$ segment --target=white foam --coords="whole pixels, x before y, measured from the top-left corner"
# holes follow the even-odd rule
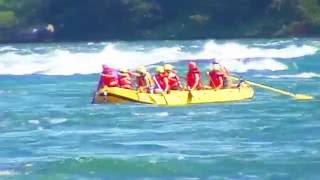
[[[291,43],[295,40],[291,39],[289,40],[280,40],[274,41],[263,43],[254,43],[255,46],[263,46],[261,47],[275,46],[284,44],[289,43]]]
[[[8,170],[0,170],[0,176],[12,176],[18,174],[16,172]]]
[[[40,121],[38,120],[29,120],[27,121],[31,124],[40,124]]]
[[[61,124],[67,121],[67,119],[65,118],[58,118],[54,119],[50,119],[49,122],[51,124]]]
[[[234,59],[220,59],[219,61],[231,71],[234,72],[246,72],[250,70],[265,71],[265,70],[274,71],[279,71],[288,69],[288,67],[280,62],[270,58],[266,58],[264,59],[254,59],[247,61],[248,60]]]
[[[31,163],[27,163],[29,164],[25,164],[25,167],[33,167],[33,164]]]
[[[18,54],[14,52],[10,52],[0,55],[0,74],[22,75],[29,74],[62,75],[85,74],[91,74],[100,72],[102,64],[108,64],[115,68],[125,67],[130,68],[134,68],[140,65],[147,65],[169,60],[176,61],[183,59],[209,59],[214,57],[231,69],[238,72],[244,72],[248,70],[273,70],[271,71],[283,70],[287,68],[284,64],[272,58],[291,58],[314,54],[318,50],[314,47],[305,45],[300,47],[292,45],[282,49],[271,49],[251,47],[242,44],[230,42],[229,43],[219,44],[214,41],[204,43],[203,48],[197,52],[183,51],[178,45],[173,47],[158,47],[153,49],[140,47],[144,45],[137,45],[131,48],[131,50],[120,48],[116,44],[106,43],[106,47],[98,53],[78,52],[72,52],[59,46],[47,53],[43,54]],[[236,60],[240,58],[254,58],[248,61]],[[194,46],[191,43],[190,47]],[[256,59],[257,56],[261,58]]]
[[[14,51],[18,50],[18,49],[11,46],[2,46],[4,47],[0,47],[0,52],[5,51]]]
[[[315,73],[311,72],[304,72],[302,73],[290,75],[274,75],[268,76],[268,77],[276,79],[283,78],[296,78],[307,79],[316,78],[320,78],[320,74]]]
[[[219,44],[213,41],[209,41],[211,42],[206,43],[204,47],[204,51],[200,53],[199,57],[200,56],[205,59],[214,57],[219,58],[292,58],[301,57],[306,55],[310,55],[316,53],[318,49],[312,46],[304,45],[302,46],[290,45],[284,48],[280,49],[264,48],[250,47],[250,46],[237,43],[232,43]]]
[[[169,113],[167,112],[159,112],[161,113],[156,113],[156,115],[161,117],[165,117],[169,116]]]
[[[133,112],[132,114],[135,116],[143,116],[145,114],[141,113]]]

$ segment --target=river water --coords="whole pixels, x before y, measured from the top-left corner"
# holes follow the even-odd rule
[[[0,179],[227,179],[318,179],[320,164],[320,66],[319,39],[278,39],[274,40],[262,39],[238,40],[151,41],[123,42],[98,42],[35,44],[10,44],[0,45]],[[115,68],[126,67],[131,69],[144,64],[152,69],[155,64],[169,62],[175,65],[181,76],[185,75],[188,60],[196,60],[204,72],[211,58],[215,58],[233,72],[246,79],[289,91],[316,96],[312,101],[300,101],[268,91],[256,89],[255,99],[233,103],[210,104],[181,107],[160,107],[152,105],[130,104],[113,105],[109,104],[99,105],[90,104],[98,79],[102,64],[108,64]]]

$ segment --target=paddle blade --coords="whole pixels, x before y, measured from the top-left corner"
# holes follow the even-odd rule
[[[302,94],[296,94],[295,97],[295,99],[300,100],[310,100],[315,99],[311,96],[310,96]]]

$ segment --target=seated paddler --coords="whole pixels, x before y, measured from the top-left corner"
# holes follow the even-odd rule
[[[143,66],[137,68],[135,73],[132,74],[136,76],[137,88],[138,86],[138,91],[142,92],[153,93],[153,92],[155,85],[151,75],[147,70],[147,68]]]
[[[221,74],[222,72],[224,76],[223,77],[223,87],[226,88],[238,88],[240,85],[242,81],[239,82],[234,80],[233,82],[233,79],[228,69],[220,63],[219,63],[214,59],[211,64],[211,68],[212,67],[215,65],[219,66],[220,72]]]
[[[190,90],[197,90],[202,89],[201,73],[196,63],[194,62],[190,62],[188,66],[189,69],[186,77],[187,85],[187,89]]]
[[[128,70],[129,69],[123,68],[121,68],[118,73],[118,83],[120,88],[129,89],[133,89],[132,80],[131,76]]]
[[[177,74],[177,71],[175,70],[173,65],[169,64],[165,64],[164,67],[165,73],[167,73],[169,88],[171,90],[178,90],[182,89],[182,85],[179,77]]]
[[[114,69],[110,67],[107,65],[102,65],[103,70],[102,71],[100,75],[101,77],[100,76],[101,82],[101,87],[107,86],[108,87],[118,87],[118,79],[117,75],[114,70]]]
[[[226,86],[225,83],[224,79],[226,79],[225,74],[221,69],[221,66],[218,64],[212,64],[209,69],[209,72],[207,72],[208,77],[209,81],[209,86],[214,89],[221,89],[225,87]]]
[[[211,64],[212,66],[216,64],[218,64],[220,66],[220,70],[224,75],[223,79],[224,81],[224,87],[227,88],[233,87],[231,78],[229,70],[224,66],[220,63],[218,63],[214,58]]]
[[[164,70],[163,66],[160,66],[156,67],[156,73],[153,78],[156,86],[155,91],[155,93],[168,93],[169,89],[169,83],[168,79],[167,74]]]

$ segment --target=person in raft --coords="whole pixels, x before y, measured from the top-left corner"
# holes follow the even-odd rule
[[[129,73],[128,69],[124,68],[123,68],[119,70],[118,75],[118,84],[120,88],[129,89],[133,89],[131,74]]]
[[[101,86],[99,87],[105,87],[103,86],[112,87],[116,87],[118,86],[118,82],[117,75],[114,73],[112,68],[107,65],[102,65],[103,70],[102,71],[100,75],[101,82]]]
[[[225,88],[226,86],[225,82],[226,76],[222,69],[221,71],[221,66],[218,64],[213,64],[212,66],[211,64],[210,70],[211,71],[207,72],[207,76],[208,74],[209,84],[210,88],[219,89]]]
[[[213,65],[218,65],[220,68],[219,72],[223,73],[224,77],[223,75],[223,88],[237,88],[241,85],[244,85],[242,80],[238,81],[240,82],[236,81],[236,82],[232,80],[231,74],[226,67],[214,60],[212,62],[211,67],[215,66]]]
[[[182,84],[181,84],[179,76],[178,76],[176,71],[174,70],[174,66],[173,66],[170,64],[165,64],[164,67],[165,73],[167,73],[169,88],[171,90],[178,90],[183,89]]]
[[[153,78],[156,85],[155,92],[156,93],[168,93],[169,89],[169,81],[167,75],[168,74],[164,71],[164,67],[163,66],[159,66],[157,67],[156,68],[156,73]]]
[[[229,88],[235,86],[232,83],[232,82],[231,78],[230,73],[227,69],[226,67],[219,63],[214,59],[213,60],[211,64],[211,67],[213,67],[213,65],[218,64],[220,66],[220,70],[224,75],[223,79],[224,81],[224,86],[225,88]]]
[[[197,90],[202,89],[201,73],[196,63],[194,62],[190,62],[188,66],[188,70],[189,69],[186,77],[187,85],[187,89],[190,90]]]
[[[142,92],[144,92],[153,93],[155,85],[155,84],[150,73],[147,71],[146,67],[142,66],[138,68],[137,67],[136,73],[133,73],[136,77],[137,86],[139,91]]]

